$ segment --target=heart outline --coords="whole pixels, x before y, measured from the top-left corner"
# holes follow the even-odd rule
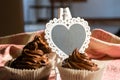
[[[80,53],[84,53],[85,49],[87,48],[90,41],[90,34],[91,36],[90,27],[88,25],[87,21],[85,21],[85,20],[80,18],[80,17],[76,18],[73,18],[65,20],[59,19],[54,18],[54,19],[49,21],[46,25],[45,34],[45,38],[46,38],[49,45],[52,49],[52,51],[57,53],[59,56],[59,57],[63,58],[67,58],[68,56],[68,54],[67,54],[60,49],[59,48],[54,42],[52,39],[52,34],[51,34],[54,27],[58,26],[59,25],[63,25],[64,26],[69,30],[70,29],[72,25],[77,24],[81,25],[84,29],[86,34],[86,38],[83,44],[79,50]]]

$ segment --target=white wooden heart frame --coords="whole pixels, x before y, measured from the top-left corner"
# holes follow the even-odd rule
[[[84,42],[83,43],[83,44],[79,50],[80,53],[84,53],[85,49],[87,48],[90,41],[90,36],[91,34],[89,25],[88,27],[88,22],[83,19],[82,19],[79,17],[76,18],[68,18],[64,19],[60,18],[56,19],[58,18],[54,18],[54,19],[49,21],[46,25],[45,34],[45,39],[46,37],[48,44],[49,42],[49,45],[52,49],[52,51],[57,53],[59,56],[60,57],[64,59],[68,57],[68,54],[64,53],[61,49],[59,49],[53,41],[52,38],[52,33],[51,35],[52,31],[52,30],[55,26],[60,25],[64,25],[67,29],[71,28],[69,27],[75,24],[78,24],[82,26],[84,29],[86,33],[86,38]]]

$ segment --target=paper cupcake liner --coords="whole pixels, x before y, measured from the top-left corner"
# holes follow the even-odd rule
[[[61,79],[64,80],[101,80],[102,76],[102,75],[104,68],[100,68],[99,70],[95,71],[81,70],[72,69],[60,67],[62,66],[59,64],[57,65],[60,75]]]
[[[3,76],[0,76],[0,78],[4,79],[2,80],[48,80],[51,70],[55,67],[55,64],[56,60],[55,62],[56,57],[55,53],[51,53],[53,54],[50,54],[49,58],[50,64],[46,66],[42,67],[38,69],[19,69],[11,68],[10,65],[12,62],[13,60],[14,62],[14,59],[6,63],[5,67],[3,67],[2,71],[3,73],[2,74]],[[5,79],[4,75],[5,76],[8,75],[7,78],[8,79]]]
[[[16,69],[5,66],[5,69],[8,71],[5,71],[9,73],[9,76],[10,80],[46,80],[48,79],[51,71],[52,67],[51,65],[43,67],[42,67],[38,69],[27,69],[29,70],[25,69],[21,70],[23,69]],[[47,79],[45,79],[45,78],[46,78]]]

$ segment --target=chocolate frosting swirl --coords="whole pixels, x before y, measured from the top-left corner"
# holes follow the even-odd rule
[[[71,55],[69,55],[69,57],[62,62],[62,67],[74,69],[84,70],[88,70],[93,71],[98,70],[97,64],[93,63],[89,58],[89,57],[84,54],[79,53],[78,49],[75,49]]]
[[[34,40],[26,44],[22,51],[22,54],[12,62],[10,66],[13,68],[22,69],[34,69],[39,68],[43,66],[45,66],[49,64],[48,54],[51,53],[51,49],[50,48],[45,40],[41,35],[36,35],[34,38]]]

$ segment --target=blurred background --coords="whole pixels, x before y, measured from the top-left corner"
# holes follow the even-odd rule
[[[50,20],[54,18],[57,18],[58,10],[58,8],[62,7],[66,7],[66,6],[70,8],[71,13],[73,17],[79,17],[83,18],[88,22],[91,29],[100,28],[108,31],[119,36],[120,34],[120,0],[2,0],[0,3],[0,11],[1,9],[0,16],[0,36],[4,36],[19,33],[24,32],[28,32],[37,31],[43,29],[45,29],[45,24]]]

